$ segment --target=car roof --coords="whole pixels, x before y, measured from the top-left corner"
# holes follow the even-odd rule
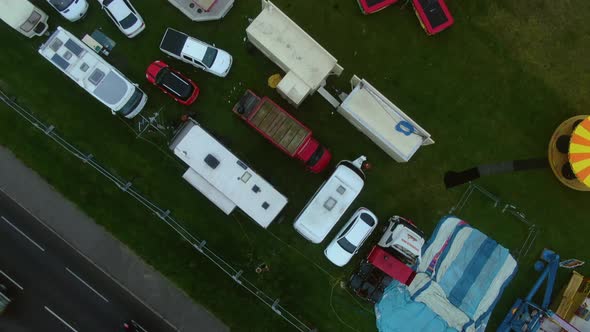
[[[354,255],[344,250],[340,245],[336,243],[331,243],[326,250],[326,257],[328,257],[333,263],[340,264],[346,264],[350,259]]]
[[[206,50],[207,52],[208,45],[191,37],[192,38],[188,38],[183,48],[182,53],[185,53],[190,56],[197,59],[198,60],[202,60],[204,57]]]
[[[355,220],[352,227],[346,235],[345,233],[345,238],[351,243],[356,246],[358,246],[372,228],[372,227],[368,225],[360,219],[360,214]]]
[[[119,21],[120,21],[126,17],[130,14],[133,13],[131,10],[123,0],[105,0],[104,5],[108,7],[108,9],[115,18]]]

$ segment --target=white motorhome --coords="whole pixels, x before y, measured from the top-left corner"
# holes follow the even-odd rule
[[[133,83],[96,53],[65,29],[59,27],[39,49],[39,53],[85,90],[107,107],[115,114],[119,114],[130,119],[139,114],[147,102],[147,96],[137,85]]]
[[[293,227],[305,238],[313,243],[317,244],[321,243],[347,210],[356,198],[364,186],[365,176],[361,169],[366,157],[362,156],[353,161],[341,161],[337,166],[330,178],[325,182],[321,186],[297,217]]]
[[[0,18],[10,26],[28,38],[44,35],[48,28],[47,22],[48,18],[47,14],[32,4],[27,0],[0,0]]]
[[[183,125],[173,139],[170,148],[174,154],[189,166],[188,170],[183,174],[183,178],[199,191],[220,209],[228,215],[237,207],[261,226],[267,228],[287,204],[287,198],[280,193],[276,189],[207,132],[195,121],[191,119]]]

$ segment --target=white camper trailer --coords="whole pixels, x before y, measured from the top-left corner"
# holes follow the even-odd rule
[[[261,226],[267,228],[287,204],[287,198],[278,191],[207,132],[195,121],[190,119],[179,131],[173,139],[170,148],[174,154],[189,166],[188,170],[183,174],[183,178],[206,197],[226,214],[229,214],[237,207]]]
[[[398,162],[407,162],[421,146],[434,144],[430,134],[420,126],[366,81],[354,76],[351,81],[352,91],[344,100],[337,110],[341,114],[359,130],[365,134],[391,157]]]
[[[65,29],[59,27],[39,49],[39,53],[100,102],[111,109],[114,114],[120,114],[129,119],[138,115],[147,102],[147,95],[135,84],[128,79],[121,73],[73,35]]]
[[[35,6],[27,0],[0,0],[0,18],[11,27],[27,37],[39,36],[44,35],[48,28],[47,22],[48,18],[47,14]]]
[[[335,58],[269,0],[262,0],[262,11],[251,23],[246,30],[248,40],[259,49],[286,73],[277,87],[277,91],[294,106],[299,106],[305,98],[324,86],[326,78],[330,75],[340,75],[343,70]]]
[[[294,228],[305,238],[315,244],[321,243],[347,210],[359,194],[364,186],[365,176],[361,169],[366,157],[362,156],[353,161],[341,161],[337,166],[335,170],[328,180],[324,182],[301,212],[294,223]]]

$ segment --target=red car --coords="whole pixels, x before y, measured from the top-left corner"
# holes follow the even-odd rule
[[[397,2],[399,0],[357,0],[362,11],[365,15],[371,14],[381,10]]]
[[[170,67],[162,61],[158,60],[149,65],[146,71],[146,77],[149,82],[156,86],[168,95],[178,102],[184,105],[190,105],[197,99],[200,90],[196,84],[190,79]]]

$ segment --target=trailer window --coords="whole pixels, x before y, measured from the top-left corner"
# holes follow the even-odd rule
[[[41,18],[41,15],[35,11],[33,11],[29,17],[20,27],[20,29],[26,32],[29,32],[34,28]]]

